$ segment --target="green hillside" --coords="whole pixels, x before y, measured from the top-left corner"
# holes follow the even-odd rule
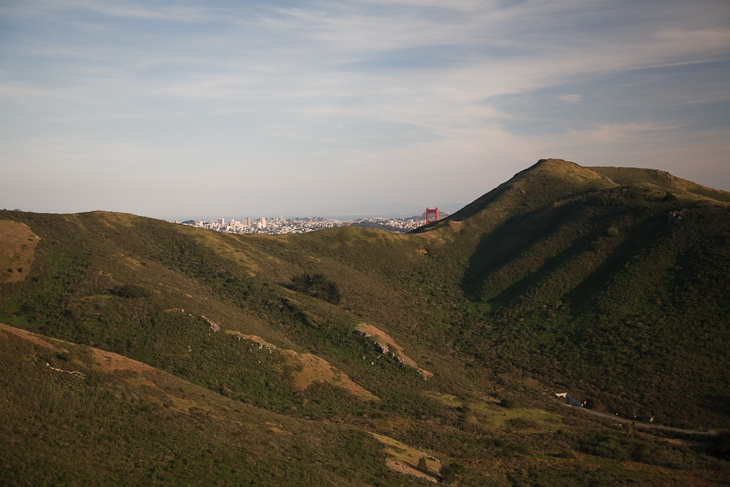
[[[728,335],[730,240],[727,194],[684,182],[683,188],[700,188],[702,195],[685,189],[674,193],[640,178],[653,179],[656,172],[628,170],[623,187],[590,170],[567,162],[548,160],[524,172],[432,229],[446,235],[459,224],[460,238],[441,246],[439,256],[466,259],[463,269],[455,272],[467,301],[463,347],[496,368],[508,362],[570,387],[576,387],[626,416],[634,410],[650,411],[665,422],[678,425],[728,424]],[[622,170],[598,168],[618,180]],[[718,193],[719,199],[710,199],[705,195]]]
[[[544,159],[446,219],[405,235],[365,228],[343,227],[299,235],[227,235],[131,215],[101,212],[65,215],[0,211],[0,323],[45,336],[54,349],[34,344],[21,332],[1,332],[8,418],[3,428],[6,485],[81,484],[188,482],[227,485],[306,485],[320,480],[338,485],[430,485],[430,479],[456,485],[613,485],[630,482],[653,485],[720,484],[730,474],[725,433],[730,426],[730,279],[730,195],[655,171],[621,168],[585,168],[571,162]],[[636,429],[564,407],[552,393],[566,392],[613,416],[653,415],[657,424],[694,430],[715,429],[719,436]],[[106,351],[135,361],[146,371],[104,370],[94,359]],[[125,472],[125,476],[98,475],[102,468]],[[426,458],[429,474],[417,473],[420,458]],[[89,447],[97,457],[74,460]],[[51,367],[82,372],[84,377],[54,371]],[[58,446],[73,445],[68,454],[56,454]]]
[[[29,335],[18,335],[4,327],[0,341],[3,394],[2,399],[3,421],[0,427],[0,444],[3,485],[126,485],[141,484],[226,485],[370,485],[379,479],[394,484],[401,479],[388,470],[378,441],[364,432],[341,426],[295,420],[232,400],[130,359],[96,349]]]

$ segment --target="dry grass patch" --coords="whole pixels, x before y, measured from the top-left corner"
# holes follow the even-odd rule
[[[146,372],[154,375],[158,375],[158,371],[153,367],[143,363],[115,353],[94,348],[93,351],[98,366],[104,370],[109,371],[133,371],[141,373]]]
[[[262,338],[256,335],[252,335],[244,334],[240,332],[232,330],[225,330],[225,333],[237,336],[239,340],[242,338],[259,344],[259,349],[266,349],[271,352],[277,349],[276,346],[268,342]]]
[[[53,350],[58,350],[62,351],[67,352],[67,350],[60,349],[55,346],[38,335],[21,329],[15,328],[5,324],[0,323],[0,330],[11,333],[23,339],[31,342],[42,347]]]
[[[201,244],[212,250],[217,254],[233,261],[247,269],[251,276],[255,276],[260,270],[259,266],[252,257],[248,255],[239,247],[233,245],[233,242],[240,245],[242,241],[235,236],[228,234],[222,234],[218,232],[190,227],[181,226],[182,229]],[[252,253],[253,249],[249,247],[247,250]]]
[[[436,483],[441,469],[441,462],[437,459],[426,452],[418,450],[394,439],[386,436],[375,433],[369,433],[386,446],[385,453],[392,457],[387,460],[386,464],[392,471],[413,475]],[[421,458],[425,458],[426,464],[431,475],[416,469]]]
[[[304,390],[314,383],[328,383],[343,389],[363,400],[370,401],[379,399],[374,395],[364,388],[350,379],[346,374],[338,370],[328,362],[320,357],[308,353],[300,354],[291,350],[283,350],[283,353],[289,356],[295,366],[300,367],[297,371],[293,372],[293,376],[295,385],[299,390]]]
[[[464,402],[457,397],[453,395],[439,392],[435,391],[426,391],[424,394],[428,397],[432,398],[444,405],[452,408],[456,408],[463,407]]]
[[[271,421],[266,421],[265,423],[268,428],[268,430],[274,433],[284,435],[292,435],[293,433],[289,431],[283,429],[283,425],[279,423],[269,422]]]
[[[460,221],[456,221],[452,220],[450,221],[449,222],[449,226],[454,232],[458,232],[461,230],[462,222]]]
[[[35,257],[35,250],[37,245],[41,239],[36,235],[32,231],[26,224],[8,220],[4,220],[0,222],[0,282],[16,282],[23,281],[29,273]]]
[[[395,342],[395,340],[386,333],[372,325],[362,323],[356,326],[356,330],[366,337],[371,339],[381,351],[384,354],[390,354],[403,364],[413,368],[423,375],[424,379],[434,376],[432,372],[418,367],[417,363],[405,354],[402,347]]]
[[[299,353],[293,350],[279,349],[259,336],[253,335],[248,335],[232,330],[226,330],[225,332],[259,344],[259,349],[265,349],[272,353],[276,351],[282,355],[288,363],[296,369],[292,372],[295,387],[300,390],[305,390],[314,383],[327,383],[343,389],[361,399],[368,401],[379,399],[375,395],[350,379],[348,375],[340,371],[324,359],[309,353]]]
[[[116,224],[127,228],[133,228],[133,220],[139,218],[134,215],[130,214],[104,211],[94,211],[93,213],[100,216],[103,223],[108,227],[113,228]]]
[[[559,415],[539,409],[527,408],[508,408],[500,406],[497,400],[486,400],[467,404],[472,413],[467,420],[477,423],[490,430],[497,430],[514,431],[522,433],[555,433],[562,425],[562,419]]]

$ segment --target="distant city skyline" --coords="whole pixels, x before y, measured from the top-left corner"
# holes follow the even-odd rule
[[[716,189],[730,191],[730,8],[725,0],[619,2],[576,0],[502,2],[475,0],[346,0],[222,2],[218,0],[152,3],[139,0],[29,0],[0,3],[0,208],[57,213],[108,210],[166,219],[180,218],[309,215],[350,205],[391,204],[436,206],[441,202],[469,203],[542,158],[558,157],[586,166],[653,167]]]
[[[326,218],[319,217],[311,218],[296,218],[288,219],[274,218],[268,220],[264,217],[256,219],[222,219],[175,221],[175,223],[226,233],[243,234],[259,233],[274,234],[306,233],[322,229],[353,225],[375,227],[396,232],[407,232],[428,223],[425,218],[366,218],[348,219]]]
[[[450,203],[439,205],[425,205],[391,204],[358,205],[348,205],[336,208],[322,209],[312,211],[296,212],[247,214],[243,212],[225,214],[221,213],[209,215],[200,214],[196,216],[179,216],[164,219],[172,221],[199,220],[208,221],[223,218],[227,220],[233,219],[240,221],[245,218],[256,219],[261,217],[270,218],[312,218],[316,217],[327,218],[350,219],[378,217],[404,218],[421,215],[427,207],[438,208],[447,214],[456,212],[468,203]]]

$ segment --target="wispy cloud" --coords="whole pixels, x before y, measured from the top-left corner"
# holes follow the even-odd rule
[[[581,101],[582,97],[580,94],[570,94],[566,95],[558,96],[558,100],[563,103],[570,105],[575,104]]]
[[[576,138],[579,137],[586,141],[591,141],[603,143],[613,143],[641,137],[648,133],[657,132],[669,132],[677,129],[678,125],[659,125],[651,123],[628,123],[624,124],[600,124],[593,127],[580,130],[570,130],[569,134]]]

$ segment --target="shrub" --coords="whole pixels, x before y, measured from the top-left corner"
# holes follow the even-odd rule
[[[448,465],[442,467],[440,471],[441,480],[447,482],[453,480],[457,476],[463,474],[466,470],[464,466],[457,462],[453,462]]]
[[[296,291],[301,292],[309,295],[329,302],[333,304],[339,304],[341,300],[341,294],[338,285],[333,281],[329,279],[323,274],[319,273],[311,275],[307,273],[303,273],[292,277],[293,286],[291,287]]]
[[[710,449],[710,453],[714,456],[723,460],[730,461],[730,433],[726,433],[720,435],[714,439],[711,445]]]
[[[630,459],[631,455],[626,441],[622,441],[619,438],[609,435],[598,434],[589,440],[582,442],[581,447],[581,451],[596,456],[622,461]]]
[[[565,449],[555,455],[557,456],[555,457],[566,459],[574,459],[575,457],[575,453],[574,455],[573,451]]]
[[[500,401],[499,405],[506,408],[513,408],[517,405],[515,399],[511,398],[505,398]]]
[[[430,473],[425,457],[420,457],[417,467],[418,470],[425,473]]]
[[[148,297],[152,295],[151,291],[143,287],[137,285],[131,284],[127,284],[115,287],[112,292],[116,295],[123,298],[128,299],[140,298],[144,297]]]

